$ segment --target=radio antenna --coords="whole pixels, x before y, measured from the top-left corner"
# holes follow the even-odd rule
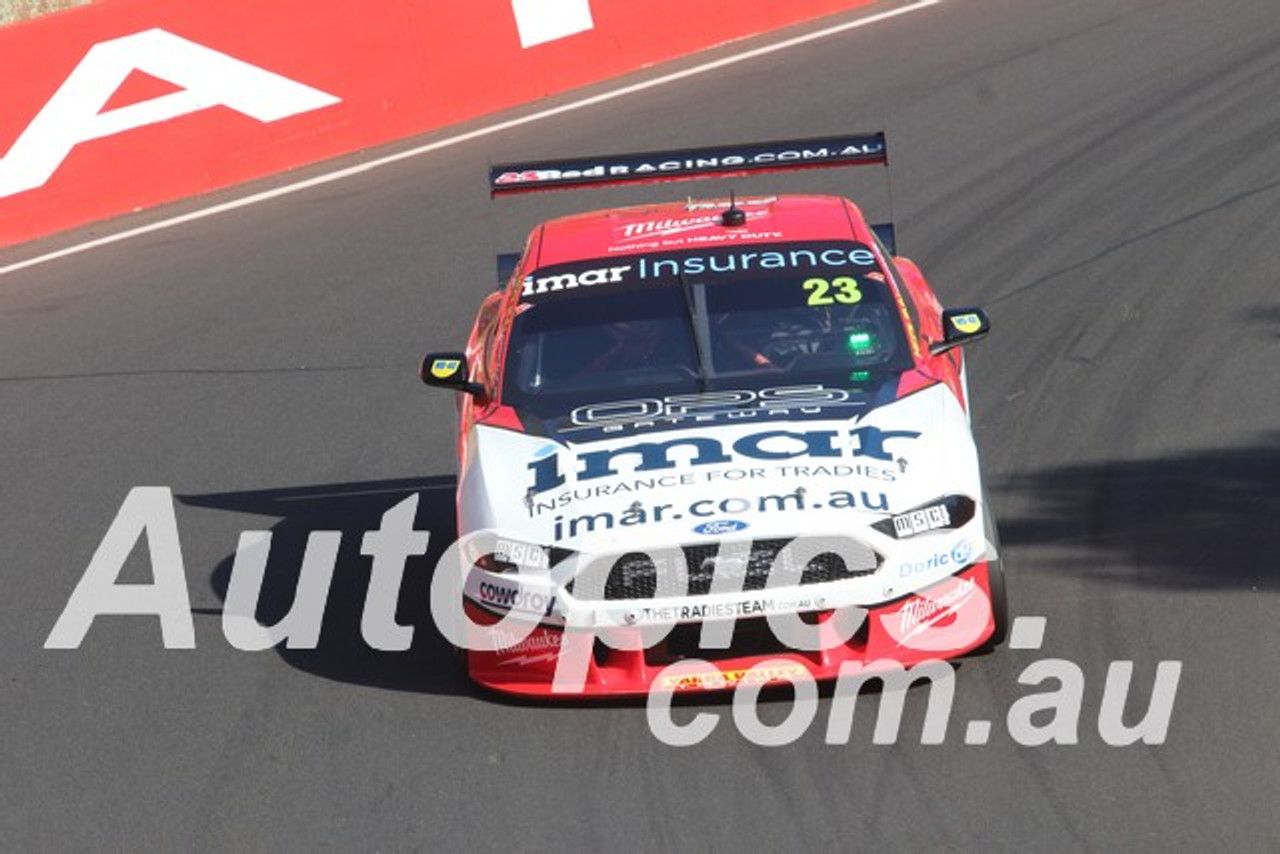
[[[721,218],[722,225],[726,227],[740,227],[746,224],[746,213],[736,206],[736,195],[732,189],[730,192],[730,207],[724,211]]]

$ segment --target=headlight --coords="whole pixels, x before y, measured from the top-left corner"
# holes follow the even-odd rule
[[[940,499],[874,523],[872,528],[896,539],[905,539],[936,530],[947,530],[961,527],[974,517],[976,505],[972,499],[961,495],[947,495]]]

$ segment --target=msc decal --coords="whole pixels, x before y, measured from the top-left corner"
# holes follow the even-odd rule
[[[894,516],[892,520],[895,533],[898,539],[904,539],[933,530],[952,526],[952,520],[947,507],[943,502],[914,511]]]
[[[0,198],[44,186],[76,145],[222,105],[264,124],[338,103],[342,99],[157,28],[95,44],[18,138],[0,164]],[[136,69],[175,85],[182,90],[144,101],[104,111],[112,96]]]
[[[524,567],[540,569],[548,569],[550,565],[550,559],[546,549],[541,546],[514,540],[498,539],[494,547],[493,555],[496,559]]]

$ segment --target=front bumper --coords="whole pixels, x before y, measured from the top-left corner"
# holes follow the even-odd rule
[[[809,678],[818,681],[835,680],[843,668],[871,672],[960,656],[982,645],[995,630],[988,562],[976,563],[930,586],[888,602],[866,608],[866,618],[849,639],[840,643],[829,617],[831,610],[812,609],[803,616],[824,637],[823,650],[792,650],[777,640],[764,617],[729,617],[735,624],[732,644],[726,649],[702,649],[698,642],[701,625],[713,619],[677,622],[664,639],[644,649],[637,636],[616,649],[604,642],[595,630],[540,623],[526,636],[497,651],[468,651],[467,664],[470,677],[485,688],[516,695],[543,697],[640,696],[655,689],[676,692],[730,689],[740,684],[770,684]],[[472,622],[486,626],[498,620],[493,613],[466,599],[463,607]],[[670,665],[693,660],[703,664],[683,665],[680,676],[666,670]]]

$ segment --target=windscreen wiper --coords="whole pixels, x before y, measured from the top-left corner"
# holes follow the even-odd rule
[[[699,392],[706,392],[707,378],[711,370],[710,360],[698,322],[699,313],[696,306],[699,295],[695,294],[692,287],[683,271],[678,276],[689,322],[698,364],[698,386]]]

